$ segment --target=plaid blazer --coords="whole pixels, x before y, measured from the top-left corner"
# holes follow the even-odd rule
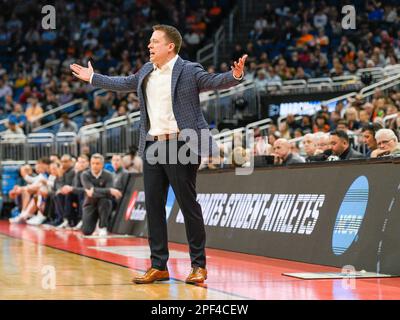
[[[188,147],[198,155],[203,157],[213,155],[219,155],[219,150],[209,131],[207,123],[201,111],[200,104],[199,93],[203,91],[221,89],[226,89],[241,82],[235,79],[231,71],[218,74],[211,74],[205,71],[203,67],[198,63],[191,62],[178,57],[173,69],[172,74],[171,96],[174,115],[179,129],[183,135],[190,137],[186,139]],[[129,76],[117,76],[111,77],[98,74],[95,73],[92,78],[92,86],[114,91],[133,92],[137,92],[140,104],[140,128],[139,153],[142,157],[145,149],[147,134],[150,127],[146,107],[143,81],[154,69],[153,63],[147,62],[137,73]]]

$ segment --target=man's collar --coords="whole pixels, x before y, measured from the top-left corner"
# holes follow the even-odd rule
[[[92,170],[91,173],[97,180],[102,174],[103,170],[102,169],[98,175],[95,175],[93,172]]]
[[[177,53],[174,58],[173,58],[160,69],[154,64],[153,65],[153,70],[159,70],[157,69],[161,70],[165,69],[167,67],[172,71],[175,64],[179,56]]]
[[[348,148],[339,156],[342,160],[346,158],[349,153],[351,149],[351,148],[349,145]]]

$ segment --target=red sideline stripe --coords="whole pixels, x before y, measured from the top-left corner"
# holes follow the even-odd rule
[[[125,220],[127,221],[131,220],[130,219],[131,214],[134,209],[138,193],[137,191],[134,191],[131,198],[126,211],[125,216]]]

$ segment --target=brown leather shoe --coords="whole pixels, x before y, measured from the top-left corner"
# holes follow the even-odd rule
[[[154,268],[151,268],[147,270],[147,271],[144,275],[135,277],[133,278],[132,282],[138,284],[148,284],[152,283],[156,281],[168,281],[169,279],[169,274],[168,270],[162,271],[159,270]]]
[[[203,283],[207,278],[207,271],[205,268],[197,267],[193,267],[190,274],[189,275],[186,279],[185,282],[191,284],[199,283]]]

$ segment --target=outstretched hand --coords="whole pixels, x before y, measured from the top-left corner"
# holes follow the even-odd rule
[[[79,65],[78,64],[74,64],[70,65],[70,69],[71,69],[74,76],[84,81],[90,82],[90,78],[94,71],[90,61],[88,62],[88,66],[87,68]]]
[[[244,73],[244,70],[245,62],[248,56],[249,55],[245,54],[236,62],[235,60],[234,62],[234,66],[231,66],[231,68],[233,72],[234,77],[239,78],[241,78]]]

